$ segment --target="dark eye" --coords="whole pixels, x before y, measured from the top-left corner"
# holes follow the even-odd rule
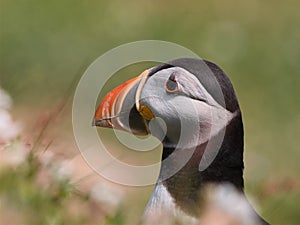
[[[169,92],[175,92],[179,91],[178,83],[177,83],[175,74],[173,73],[172,73],[166,83],[166,91]]]

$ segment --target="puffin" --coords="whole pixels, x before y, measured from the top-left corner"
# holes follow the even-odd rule
[[[182,224],[199,224],[199,220],[205,187],[212,185],[230,184],[245,199],[257,225],[269,225],[248,202],[244,192],[244,182],[243,175],[244,163],[243,159],[244,149],[244,131],[241,110],[232,84],[228,77],[220,67],[209,61],[197,58],[179,58],[145,70],[138,76],[120,85],[109,92],[102,100],[95,112],[93,120],[93,125],[101,127],[117,129],[137,135],[151,135],[159,139],[163,146],[160,171],[156,185],[139,224],[166,224],[162,221],[165,214],[169,218],[183,217],[188,219]]]

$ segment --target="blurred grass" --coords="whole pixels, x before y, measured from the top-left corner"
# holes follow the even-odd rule
[[[300,116],[299,92],[300,76],[300,28],[299,1],[292,0],[282,1],[219,1],[215,0],[203,2],[195,1],[143,1],[132,0],[124,2],[120,0],[106,1],[81,1],[77,0],[45,1],[36,0],[20,1],[0,0],[0,85],[11,94],[16,104],[16,110],[20,107],[38,108],[45,107],[50,103],[59,101],[77,73],[90,64],[94,59],[108,50],[126,42],[147,39],[157,39],[175,42],[191,49],[201,57],[215,62],[225,70],[233,82],[242,108],[246,133],[245,140],[246,185],[248,192],[258,199],[265,217],[273,224],[299,224],[300,218],[294,206],[299,206],[299,191],[284,190],[276,195],[269,195],[260,191],[268,180],[299,179],[300,165],[298,161],[300,157],[299,144]],[[142,71],[134,66],[120,73],[122,78],[115,77],[110,84],[106,86],[107,90]]]
[[[77,185],[71,182],[69,176],[62,177],[57,171],[51,171],[51,167],[57,166],[58,162],[54,161],[44,166],[42,162],[32,150],[26,157],[23,162],[18,165],[13,167],[9,166],[4,167],[0,172],[0,224],[7,224],[16,225],[20,224],[43,225],[53,224],[57,225],[70,224],[98,224],[119,225],[124,224],[124,217],[121,211],[121,207],[113,212],[106,211],[105,207],[98,204],[92,196],[91,192],[82,192],[77,189]],[[93,215],[97,210],[97,216]]]

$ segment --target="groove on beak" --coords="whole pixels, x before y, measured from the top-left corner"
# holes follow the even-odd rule
[[[120,85],[112,90],[104,97],[96,111],[93,124],[94,125],[102,127],[115,128],[112,122],[112,119],[118,117],[119,114],[121,109],[122,103],[122,101],[132,86],[138,82],[139,77],[136,77]]]
[[[97,109],[95,113],[92,125],[101,127],[112,128],[126,131],[131,132],[135,134],[144,135],[148,133],[144,119],[139,113],[139,111],[135,102],[140,100],[136,98],[139,96],[142,87],[145,81],[145,77],[148,73],[148,69],[141,74],[141,75],[130,80],[120,85],[109,92],[103,99]]]

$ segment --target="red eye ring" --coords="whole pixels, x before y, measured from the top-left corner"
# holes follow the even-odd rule
[[[166,83],[165,90],[166,88],[166,91],[170,93],[177,92],[179,91],[179,87],[175,77],[174,73],[172,73]]]

